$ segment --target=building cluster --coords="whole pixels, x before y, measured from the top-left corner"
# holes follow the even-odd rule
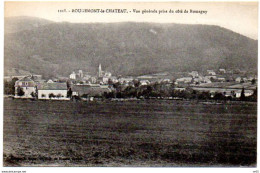
[[[163,81],[157,77],[150,77],[150,75],[141,76],[137,77],[127,76],[121,77],[123,76],[116,77],[118,76],[113,76],[111,72],[105,71],[102,70],[102,67],[100,63],[99,65],[97,75],[92,76],[87,73],[85,75],[82,70],[79,70],[78,73],[73,72],[69,75],[69,79],[71,83],[78,85],[84,85],[95,86],[99,85],[103,86],[105,85],[109,85],[113,84],[118,83],[125,86],[134,86],[134,80],[138,80],[139,81],[141,86],[144,85],[148,85],[155,81],[159,82]],[[170,79],[162,79],[165,81],[170,81]]]
[[[176,84],[184,84],[184,83],[188,84],[193,85],[193,84],[198,85],[205,83],[228,82],[234,82],[239,83],[250,82],[257,79],[257,77],[252,75],[251,76],[246,74],[243,71],[237,72],[238,71],[234,72],[233,70],[227,71],[224,69],[220,69],[217,71],[211,70],[207,70],[205,73],[201,74],[200,75],[197,71],[193,71],[187,74],[189,75],[182,77],[176,79]]]
[[[96,96],[100,96],[106,92],[108,93],[112,91],[112,87],[108,85],[108,80],[112,80],[114,83],[113,79],[117,79],[110,74],[112,73],[102,71],[101,65],[99,65],[98,73],[97,76],[92,76],[88,74],[84,75],[82,70],[79,70],[78,73],[73,72],[73,73],[69,75],[69,78],[54,78],[47,80],[43,80],[41,75],[31,75],[19,76],[18,80],[15,83],[15,98],[36,98],[41,100],[45,99],[60,100],[70,100],[74,96],[80,96],[84,95],[87,97]]]
[[[240,98],[242,89],[244,89],[246,97],[251,96],[254,92],[257,86],[257,76],[246,74],[246,72],[237,70],[237,71],[223,69],[219,69],[218,71],[211,70],[207,70],[204,74],[200,74],[196,71],[191,71],[193,72],[188,73],[188,75],[177,79],[175,83],[179,88],[183,88],[188,86],[194,90],[202,92],[208,92],[212,94],[212,96],[216,93],[222,93],[224,96],[229,97]]]
[[[134,88],[138,82],[138,86],[144,86],[163,83],[164,84],[174,84],[176,90],[184,90],[188,87],[201,92],[218,93],[223,93],[225,96],[240,97],[241,91],[244,88],[246,97],[252,95],[257,85],[257,77],[248,75],[244,72],[239,72],[229,71],[225,69],[219,69],[218,71],[208,70],[203,73],[201,73],[194,71],[181,76],[175,80],[171,80],[171,74],[167,73],[160,73],[135,77],[130,76],[126,77],[118,77],[114,76],[109,72],[103,71],[100,63],[96,75],[91,75],[80,70],[77,73],[73,72],[66,78],[54,78],[47,80],[43,80],[41,75],[25,75],[13,76],[10,78],[17,77],[18,79],[15,83],[15,98],[32,98],[45,99],[68,100],[74,96],[94,97],[103,95],[104,93],[108,93],[114,90],[114,85],[118,84],[124,87],[133,86]],[[5,80],[7,80],[6,76]]]
[[[51,80],[49,80],[46,82],[42,80],[39,81],[34,79],[34,76],[27,76],[20,79],[15,82],[15,98],[33,98],[37,97],[39,99],[54,99],[65,100],[69,100],[69,98],[67,98],[67,84],[65,83],[58,82],[54,82]]]
[[[79,70],[78,73],[72,72],[69,76],[69,78],[73,83],[78,84],[102,84],[100,85],[108,84],[110,79],[113,82],[117,82],[117,78],[110,73],[102,70],[101,64],[99,64],[97,75],[93,76],[92,76],[87,73],[88,74],[84,74],[82,70]]]

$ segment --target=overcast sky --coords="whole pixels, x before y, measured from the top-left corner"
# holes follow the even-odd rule
[[[62,21],[82,23],[95,22],[121,22],[125,21],[146,22],[169,23],[201,24],[218,25],[257,40],[258,30],[258,2],[204,2],[200,3],[196,2],[166,2],[160,3],[152,2],[117,2],[113,3],[103,2],[31,2],[27,2],[5,2],[5,17],[16,16],[29,16],[38,17],[58,22],[62,22]],[[186,14],[182,13],[176,14],[177,13],[169,14],[137,14],[133,13],[133,8],[141,11],[145,9],[157,10],[158,11],[163,9],[170,10],[186,9],[190,12],[190,9],[197,10],[207,11],[207,14],[193,14],[191,13]],[[69,12],[65,13],[58,13],[58,9],[65,9],[69,10],[74,9],[127,9],[128,13],[119,14],[117,13],[108,14],[108,13],[103,14],[99,13],[73,13]]]

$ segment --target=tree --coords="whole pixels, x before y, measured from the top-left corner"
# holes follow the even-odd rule
[[[88,94],[84,94],[80,96],[83,98],[88,98],[90,96]]]
[[[256,88],[251,96],[248,97],[248,100],[251,101],[257,102],[257,86]]]
[[[240,99],[240,100],[244,101],[245,99],[245,92],[243,87],[242,89]]]
[[[32,92],[31,95],[32,97],[36,97],[36,93],[34,92]]]
[[[108,81],[108,85],[113,85],[113,83],[112,79],[109,78]]]
[[[50,93],[49,96],[50,99],[56,97],[53,93]]]
[[[216,100],[225,100],[225,98],[224,94],[220,93],[216,92],[218,93],[215,93],[214,98]]]
[[[72,91],[70,87],[69,90],[67,92],[67,98],[71,98],[72,96]]]
[[[17,94],[18,96],[22,96],[26,93],[23,91],[23,87],[22,89],[19,85],[17,88]]]
[[[256,82],[256,79],[252,79],[251,83],[253,86]]]
[[[70,87],[70,81],[68,80],[66,81],[67,89],[71,88]]]
[[[140,81],[136,79],[134,80],[133,81],[135,87],[139,87],[140,85]]]
[[[15,95],[15,84],[18,79],[19,78],[13,78],[12,80],[8,82],[9,81],[4,81],[4,94],[11,95]]]
[[[203,92],[199,94],[198,99],[205,100],[207,100],[211,98],[211,96],[209,92]]]

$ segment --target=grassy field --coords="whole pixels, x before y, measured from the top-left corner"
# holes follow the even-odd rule
[[[4,99],[4,166],[226,166],[230,167],[237,166],[256,166],[257,107],[256,103],[241,103],[209,104],[193,101],[169,101],[157,100],[114,102],[77,102],[14,100]]]

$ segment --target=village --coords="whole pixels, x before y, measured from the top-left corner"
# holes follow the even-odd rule
[[[103,65],[99,64],[96,75],[91,75],[87,72],[84,73],[82,70],[74,71],[67,77],[58,78],[54,78],[46,80],[42,78],[42,75],[36,74],[5,76],[5,96],[22,99],[55,100],[92,100],[100,98],[108,98],[117,99],[128,98],[136,99],[145,98],[176,99],[214,99],[212,98],[218,99],[239,100],[242,96],[245,101],[245,98],[250,98],[257,93],[257,76],[252,74],[248,74],[244,71],[227,70],[222,68],[216,71],[212,70],[208,70],[203,73],[201,73],[194,71],[187,73],[180,73],[176,74],[177,78],[173,78],[170,73],[165,72],[148,75],[144,75],[136,77],[130,76],[113,76],[111,72],[101,70]]]

